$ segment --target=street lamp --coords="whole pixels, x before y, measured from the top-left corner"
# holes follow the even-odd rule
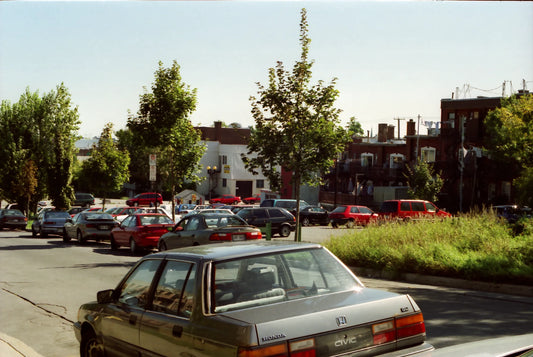
[[[210,167],[212,166],[207,166],[206,169],[207,169],[208,177],[208,184],[209,192],[208,190],[209,196],[209,201],[211,201],[211,180],[213,175],[217,173],[217,168],[216,166]]]

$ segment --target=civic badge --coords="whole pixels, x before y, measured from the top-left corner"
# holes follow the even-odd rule
[[[347,320],[345,316],[340,316],[336,318],[336,322],[339,327],[342,326],[346,325],[347,324]]]

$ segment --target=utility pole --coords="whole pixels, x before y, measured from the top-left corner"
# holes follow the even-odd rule
[[[418,115],[418,124],[417,133],[416,150],[416,156],[418,162],[419,154],[419,146],[420,128],[420,121],[421,117],[422,116]]]
[[[405,118],[397,118],[393,119],[398,121],[398,139],[401,139],[400,132],[400,122],[401,120],[405,120]]]

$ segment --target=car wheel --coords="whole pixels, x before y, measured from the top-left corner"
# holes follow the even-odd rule
[[[290,227],[288,225],[284,225],[280,227],[280,234],[282,237],[286,237],[290,235]]]
[[[165,251],[167,250],[167,246],[165,242],[160,242],[158,248],[159,251]]]
[[[103,344],[99,342],[94,332],[90,331],[83,334],[82,339],[80,346],[80,353],[81,357],[104,357],[105,355]]]
[[[66,230],[67,229],[63,229],[63,242],[67,243],[70,242],[71,239]]]
[[[39,234],[40,236],[45,238],[49,235],[48,234],[43,232],[42,229],[42,227],[40,227]]]
[[[338,224],[334,222],[331,222],[332,227],[334,228],[338,228]]]
[[[131,254],[136,255],[138,255],[140,251],[140,250],[133,237],[131,238],[130,239],[130,250]]]
[[[110,238],[111,250],[116,250],[120,247],[119,246],[116,242],[116,240],[115,240],[113,235],[111,235]]]
[[[33,226],[31,227],[32,237],[37,237],[37,231],[35,230]]]
[[[302,225],[305,226],[309,226],[310,224],[309,218],[308,217],[304,217],[302,220]]]
[[[346,227],[349,228],[354,228],[355,224],[354,220],[348,220],[346,224]]]
[[[78,230],[77,233],[77,239],[78,243],[83,244],[86,242],[85,238],[83,236],[82,232]]]

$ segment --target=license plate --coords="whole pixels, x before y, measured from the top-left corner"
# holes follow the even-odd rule
[[[244,241],[245,239],[245,235],[243,234],[232,235],[233,241]]]
[[[109,228],[109,226],[107,225],[99,225],[98,229],[99,228],[101,230],[108,230]]]

